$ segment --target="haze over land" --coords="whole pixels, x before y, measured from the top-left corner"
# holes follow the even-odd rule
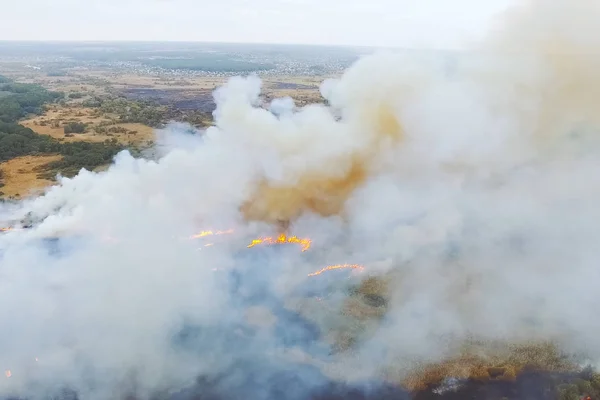
[[[342,398],[348,385],[359,398],[407,398],[487,398],[576,400],[600,395],[598,322],[594,311],[598,303],[598,175],[600,82],[598,49],[600,6],[590,0],[538,0],[511,11],[485,41],[461,54],[409,51],[376,53],[356,60],[363,50],[342,49],[315,64],[317,49],[296,48],[285,54],[275,47],[182,48],[191,44],[174,45],[181,57],[156,58],[157,44],[96,44],[84,51],[68,45],[38,58],[30,45],[14,44],[12,59],[0,60],[7,77],[2,84],[2,137],[19,144],[0,153],[9,161],[23,157],[55,156],[47,170],[63,169],[71,174],[40,196],[3,203],[0,214],[7,228],[0,238],[0,302],[0,319],[12,329],[0,332],[0,352],[6,379],[0,380],[0,393],[35,399],[75,392],[80,399],[216,399],[297,400]],[[157,127],[157,138],[150,144],[126,123]],[[72,171],[91,160],[97,168],[119,150],[113,164],[102,172]],[[293,64],[302,72],[284,74],[278,67]]]
[[[154,129],[163,127],[172,120],[192,123],[195,127],[203,127],[210,124],[215,106],[212,93],[214,89],[236,74],[258,74],[265,79],[265,101],[278,97],[292,96],[299,106],[320,101],[319,82],[331,76],[337,76],[361,55],[373,51],[368,49],[308,46],[243,45],[194,43],[56,43],[2,42],[0,46],[0,74],[21,84],[29,84],[32,91],[39,92],[35,85],[63,94],[53,103],[44,105],[44,111],[35,104],[37,115],[27,115],[26,107],[15,105],[23,110],[21,125],[60,141],[101,143],[107,140],[116,140],[123,146],[136,151],[148,150],[154,139]],[[23,197],[45,185],[58,173],[69,176],[77,172],[79,167],[95,168],[108,161],[89,154],[85,157],[91,162],[79,162],[66,169],[56,168],[56,154],[41,154],[32,147],[11,156],[19,155],[30,158],[2,159],[5,163],[0,167],[5,173],[4,186],[0,191],[7,197]],[[5,111],[15,107],[14,94],[0,105]],[[81,131],[67,133],[70,124],[83,124]],[[7,95],[25,88],[6,86],[4,91]],[[51,159],[53,167],[45,166]]]

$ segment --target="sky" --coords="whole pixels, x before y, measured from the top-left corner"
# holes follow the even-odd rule
[[[344,45],[455,48],[482,37],[500,13],[516,0],[250,0],[0,0],[4,16],[0,25],[0,40],[112,40],[183,41],[278,43],[327,44]]]

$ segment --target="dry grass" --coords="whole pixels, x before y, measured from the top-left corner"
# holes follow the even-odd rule
[[[102,142],[108,139],[115,138],[121,143],[127,145],[134,145],[143,144],[154,140],[154,129],[148,126],[137,123],[121,123],[104,126],[108,129],[112,127],[121,127],[125,129],[129,132],[136,132],[135,134],[123,133],[105,133],[101,134],[93,132],[93,127],[108,119],[104,116],[97,116],[92,108],[65,107],[55,107],[42,115],[30,118],[20,123],[40,134],[48,135],[56,139],[67,142],[81,141],[96,142]],[[52,127],[52,122],[57,122],[61,123],[66,121],[73,122],[82,122],[90,125],[86,133],[79,134],[65,135],[63,126],[56,127]]]
[[[108,75],[98,71],[85,75],[88,76],[92,75],[98,78],[107,79],[111,86],[123,88],[124,87],[140,87],[160,89],[188,89],[193,90],[204,89],[213,89],[224,84],[228,78],[218,77],[198,77],[172,78],[152,76],[142,76],[130,74],[116,75]],[[301,85],[308,85],[313,86],[317,89],[323,80],[330,76],[291,76],[283,75],[281,76],[271,76],[261,77],[264,88],[269,88],[279,82]]]
[[[440,384],[444,379],[452,377],[461,379],[490,380],[512,380],[526,367],[545,371],[558,372],[576,371],[579,367],[561,354],[557,347],[550,343],[497,344],[493,343],[480,343],[466,345],[461,355],[439,363],[418,366],[415,372],[407,378],[399,379],[404,386],[412,390],[421,390],[430,385]],[[388,379],[394,381],[392,370]]]
[[[112,87],[118,89],[137,88],[135,87],[168,90],[178,90],[194,92],[199,91],[213,90],[227,82],[227,78],[211,77],[201,77],[171,78],[152,76],[141,76],[132,74],[118,75],[109,75],[100,71],[90,73],[97,78],[107,79]],[[290,96],[296,100],[301,104],[311,103],[321,100],[319,89],[320,84],[327,77],[301,76],[270,76],[262,78],[263,82],[263,93],[270,97],[283,97]],[[281,89],[276,87],[281,83],[308,86],[313,88],[287,88]]]
[[[67,76],[48,76],[45,72],[24,68],[21,63],[14,63],[0,62],[0,69],[3,75],[22,83],[29,83],[41,85],[47,89],[69,93],[76,92],[82,92],[89,95],[96,94],[106,94],[106,88],[102,86],[88,83],[85,74],[79,75],[75,74]],[[100,75],[95,77],[101,78]]]
[[[225,83],[228,78],[220,77],[170,77],[154,75],[142,75],[130,73],[117,73],[104,69],[71,69],[68,76],[49,76],[44,72],[26,68],[20,63],[1,62],[0,66],[4,75],[22,82],[39,84],[49,89],[66,92],[83,92],[89,94],[106,93],[106,86],[119,89],[138,87],[161,89],[194,90],[211,90]],[[265,91],[269,91],[277,83],[285,83],[314,86],[316,95],[318,92],[318,87],[324,79],[337,77],[337,75],[317,76],[298,76],[283,75],[279,76],[267,76],[261,77]],[[90,79],[105,81],[107,85],[90,83]],[[294,94],[290,92],[282,92],[282,95]]]
[[[38,194],[44,190],[48,186],[54,183],[50,180],[38,178],[39,169],[48,163],[62,159],[62,155],[48,155],[44,156],[27,156],[15,158],[1,164],[0,167],[4,174],[4,186],[0,189],[6,197],[22,198]]]
[[[115,76],[107,76],[99,72],[98,77],[109,80],[111,86],[119,89],[137,87],[158,89],[189,90],[200,90],[213,89],[221,85],[226,82],[226,78],[209,77],[170,78],[153,76],[142,76],[131,74],[126,74]]]
[[[577,370],[577,366],[554,345],[548,342],[525,342],[515,343],[480,341],[466,342],[444,361],[435,363],[415,362],[408,364],[405,358],[381,367],[388,381],[402,385],[410,390],[422,390],[428,386],[440,384],[447,378],[486,380],[513,380],[525,367],[554,372],[565,372]],[[341,312],[346,323],[331,333],[334,347],[338,351],[351,353],[355,344],[368,337],[375,331],[387,311],[387,301],[390,297],[391,285],[399,277],[389,274],[387,276],[366,278],[354,291],[352,295],[344,302]]]

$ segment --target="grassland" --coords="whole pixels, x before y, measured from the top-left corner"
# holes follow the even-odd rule
[[[40,134],[47,135],[61,141],[70,142],[80,141],[101,142],[114,138],[120,143],[128,147],[141,146],[147,145],[153,141],[154,137],[154,131],[152,127],[139,123],[116,123],[112,122],[111,116],[104,115],[97,113],[93,108],[79,107],[71,107],[67,105],[62,107],[55,107],[38,116],[33,116],[21,121],[22,125],[31,129]],[[64,133],[64,122],[80,122],[87,125],[86,132],[75,134]],[[105,128],[106,132],[96,132],[94,129],[100,127]],[[111,128],[115,128],[121,132],[113,133],[109,132]]]
[[[115,143],[122,148],[142,149],[152,145],[156,128],[171,120],[188,122],[198,127],[208,126],[213,122],[211,113],[215,106],[212,97],[213,90],[226,82],[228,76],[171,76],[153,73],[115,71],[108,68],[70,68],[67,73],[55,73],[28,67],[21,63],[3,61],[0,56],[0,74],[15,82],[38,85],[52,92],[59,92],[64,96],[57,101],[45,105],[44,109],[19,119],[18,124],[38,134],[49,137],[59,143]],[[19,198],[38,193],[53,182],[52,177],[59,173],[70,175],[77,172],[76,168],[64,169],[65,161],[60,154],[43,153],[20,156],[0,163],[0,171],[3,175],[3,186],[0,190],[4,198]],[[279,97],[292,97],[299,106],[321,101],[319,86],[325,76],[309,76],[278,75],[263,77],[263,94],[267,100]],[[84,125],[83,132],[75,133],[65,128],[71,124]]]
[[[1,190],[7,198],[15,198],[17,199],[39,194],[48,186],[53,184],[53,180],[42,178],[39,174],[45,166],[50,163],[62,160],[63,156],[59,155],[40,155],[36,156],[24,156],[15,158],[0,164],[3,172],[3,181],[4,185]]]

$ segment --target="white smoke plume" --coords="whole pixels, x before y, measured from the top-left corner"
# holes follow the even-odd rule
[[[580,352],[596,362],[600,357],[599,323],[592,312],[600,301],[598,259],[600,182],[599,167],[600,88],[599,7],[591,0],[538,0],[512,11],[481,47],[454,57],[455,67],[449,74],[447,58],[420,58],[400,53],[377,54],[360,60],[338,80],[325,82],[321,91],[328,103],[296,109],[288,99],[273,103],[271,111],[260,107],[260,79],[235,77],[216,92],[215,127],[190,135],[189,127],[173,126],[163,132],[158,161],[135,159],[125,152],[119,155],[108,171],[63,179],[43,196],[6,206],[0,214],[8,220],[32,220],[33,229],[8,231],[0,239],[0,322],[0,366],[11,376],[0,380],[0,393],[40,398],[68,386],[82,399],[124,398],[133,392],[141,398],[191,385],[197,376],[223,376],[230,391],[252,390],[252,399],[274,399],[274,383],[283,371],[290,371],[304,383],[288,387],[285,399],[301,399],[327,379],[303,368],[311,367],[333,379],[378,381],[392,369],[401,378],[410,374],[417,363],[442,361],[458,354],[461,345],[470,340],[500,342],[555,341],[565,352]],[[302,301],[323,286],[353,283],[365,276],[385,276],[391,279],[388,313],[351,352],[331,356],[325,342],[310,337],[307,323],[297,323]],[[328,305],[311,308],[310,319],[322,333],[350,323],[340,310],[348,296],[336,290]],[[287,223],[287,234],[312,239],[312,248],[302,253],[298,246],[245,248],[256,236],[276,236]],[[345,280],[333,273],[309,279],[308,274],[331,264],[363,264],[365,269]],[[205,230],[234,232],[190,240],[191,236]]]

